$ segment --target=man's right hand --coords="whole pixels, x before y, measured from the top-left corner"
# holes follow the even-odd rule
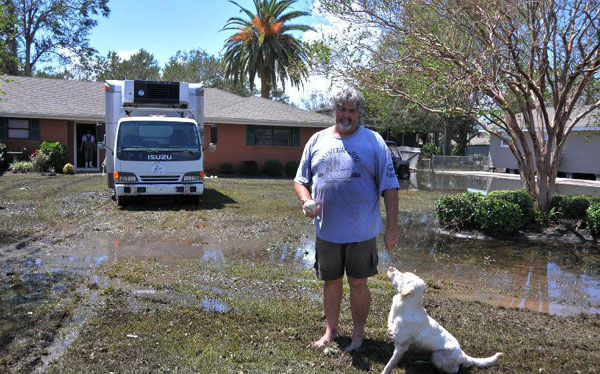
[[[305,209],[303,204],[302,208],[303,214],[307,217],[311,218],[315,218],[319,213],[321,208],[321,204],[317,204],[317,208],[316,209],[313,213],[308,213]]]

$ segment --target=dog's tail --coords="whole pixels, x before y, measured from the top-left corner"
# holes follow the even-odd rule
[[[463,351],[463,363],[470,365],[476,366],[480,368],[485,368],[493,365],[497,362],[500,357],[504,355],[501,351],[492,356],[485,358],[474,358],[469,356],[465,353]]]

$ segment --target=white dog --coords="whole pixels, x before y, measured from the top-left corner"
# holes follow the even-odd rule
[[[458,372],[460,364],[474,365],[482,368],[494,365],[503,353],[497,353],[493,356],[486,358],[473,358],[465,354],[461,349],[457,339],[453,336],[433,319],[427,315],[426,311],[423,307],[423,294],[426,286],[424,281],[413,273],[402,273],[393,267],[389,267],[387,274],[397,291],[394,297],[388,320],[388,330],[394,341],[395,348],[392,356],[382,373],[389,374],[411,345],[432,352],[432,361],[435,367],[447,373],[454,373]]]

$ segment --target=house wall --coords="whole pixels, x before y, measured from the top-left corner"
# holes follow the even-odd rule
[[[250,146],[246,144],[246,135],[247,125],[219,124],[217,126],[218,135],[217,150],[214,152],[205,152],[205,170],[209,172],[218,173],[221,164],[227,162],[231,163],[236,171],[242,161],[252,160],[257,162],[260,171],[267,160],[279,160],[284,166],[286,162],[294,160],[300,161],[304,146],[312,135],[318,131],[322,130],[322,128],[300,128],[300,146],[260,146],[254,145]],[[209,126],[212,124],[206,124],[205,146],[207,146],[210,140],[210,133]]]
[[[501,140],[495,136],[490,136],[490,148],[489,152],[491,160],[491,166],[498,168],[503,168],[518,169],[518,165],[516,160],[509,147],[501,147]]]
[[[468,145],[466,148],[466,156],[472,156],[476,155],[487,156],[489,155],[489,145]]]
[[[596,131],[584,131],[580,132],[572,133],[567,139],[561,151],[561,157],[558,168],[558,172],[573,173],[600,174],[600,132]],[[490,153],[492,164],[495,168],[504,168],[517,169],[518,167],[516,160],[508,147],[502,147],[500,139],[492,135],[490,142]]]
[[[40,140],[28,139],[20,139],[6,138],[1,140],[7,147],[7,151],[20,151],[26,148],[23,155],[18,158],[21,160],[28,160],[28,157],[37,149],[38,149],[43,141],[55,142],[59,142],[66,146],[69,154],[69,162],[73,163],[73,148],[70,140],[72,137],[72,125],[70,121],[49,119],[40,119]]]

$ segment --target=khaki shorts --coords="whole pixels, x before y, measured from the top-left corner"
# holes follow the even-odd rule
[[[315,263],[314,265],[318,279],[326,281],[334,280],[343,276],[345,271],[348,276],[354,278],[367,278],[377,274],[378,256],[376,245],[376,238],[361,242],[349,243],[334,243],[323,240],[317,237],[315,247]]]

